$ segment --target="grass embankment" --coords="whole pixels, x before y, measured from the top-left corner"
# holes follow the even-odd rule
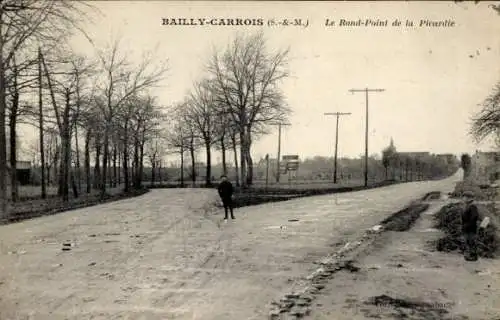
[[[238,190],[234,197],[234,203],[235,207],[243,207],[265,203],[290,200],[295,198],[312,196],[348,192],[357,191],[391,185],[395,183],[391,181],[380,182],[371,184],[367,187],[361,186],[340,186],[326,187],[314,188],[314,184],[308,189],[303,187],[299,188],[290,188],[290,187],[281,189],[277,188],[254,188],[243,190]]]
[[[58,213],[91,206],[108,202],[116,201],[141,195],[146,193],[150,190],[146,189],[132,190],[126,193],[120,190],[114,190],[112,189],[102,197],[97,191],[90,194],[83,194],[76,198],[71,197],[68,201],[64,202],[61,198],[55,195],[48,195],[46,199],[41,199],[40,196],[36,197],[34,196],[26,197],[21,201],[11,204],[8,217],[0,220],[0,224],[6,224],[15,222],[19,222],[24,220]]]
[[[480,220],[486,216],[490,217],[490,224],[483,230],[479,230],[478,237],[478,253],[479,257],[488,258],[497,258],[500,254],[500,249],[499,210],[494,201],[498,191],[493,188],[481,188],[475,185],[462,182],[457,184],[455,189],[451,196],[458,199],[465,191],[472,191],[475,196],[480,215]],[[436,241],[435,245],[437,250],[445,252],[458,252],[463,253],[464,245],[461,229],[461,214],[463,210],[463,203],[452,203],[443,207],[435,216],[435,228],[442,230],[446,235]]]

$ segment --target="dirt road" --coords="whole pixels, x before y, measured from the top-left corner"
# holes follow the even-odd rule
[[[0,319],[148,319],[202,319],[206,320],[243,319],[265,319],[268,311],[266,304],[296,284],[315,268],[312,262],[329,253],[416,198],[434,190],[450,190],[459,177],[455,176],[445,180],[430,182],[416,182],[357,192],[297,199],[284,202],[241,208],[236,211],[236,220],[222,225],[220,211],[215,215],[207,209],[216,196],[215,190],[197,189],[173,189],[155,190],[144,196],[0,227]]]
[[[500,262],[496,259],[480,259],[474,262],[466,261],[461,254],[437,252],[434,246],[429,246],[429,241],[438,239],[443,236],[442,232],[434,228],[433,216],[448,200],[432,202],[428,211],[423,213],[412,228],[405,232],[384,232],[371,249],[370,254],[360,257],[355,265],[359,269],[355,272],[342,272],[337,274],[328,283],[315,301],[311,313],[306,319],[323,320],[365,320],[369,319],[444,320],[500,320]]]

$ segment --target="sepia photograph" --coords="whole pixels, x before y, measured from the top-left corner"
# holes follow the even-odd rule
[[[0,128],[0,320],[363,320],[367,319],[414,320],[500,320],[500,1],[147,1],[4,0],[0,2]]]

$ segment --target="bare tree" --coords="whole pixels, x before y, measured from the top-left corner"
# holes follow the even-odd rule
[[[8,0],[0,2],[0,119],[4,119],[6,114],[6,72],[12,65],[12,61],[18,51],[34,42],[54,42],[62,40],[70,34],[72,30],[79,29],[79,23],[86,18],[84,7],[91,7],[80,2],[66,1],[34,0]],[[0,209],[2,214],[7,214],[6,175],[7,164],[6,160],[6,147],[5,122],[0,120]]]
[[[98,78],[96,82],[103,101],[100,104],[105,123],[103,136],[103,151],[101,185],[101,195],[104,196],[106,189],[106,179],[108,162],[111,124],[121,108],[127,100],[135,95],[139,95],[146,90],[155,86],[164,79],[167,69],[165,61],[156,62],[151,55],[145,54],[142,60],[138,65],[134,65],[128,61],[126,57],[120,52],[120,43],[117,39],[107,50],[99,51],[100,68],[103,74],[102,79]]]
[[[158,134],[160,123],[163,119],[163,115],[159,110],[152,96],[147,96],[139,100],[140,103],[137,107],[133,117],[134,127],[134,161],[135,167],[134,186],[137,190],[141,187],[144,168],[144,150],[146,142],[152,139],[156,135]]]
[[[81,93],[83,89],[84,77],[88,77],[92,69],[92,64],[86,62],[84,58],[71,54],[62,57],[49,67],[43,54],[41,54],[42,59],[54,113],[57,126],[59,130],[61,141],[61,151],[62,159],[60,168],[59,187],[58,194],[66,201],[68,200],[69,186],[70,181],[72,186],[74,197],[78,196],[75,177],[71,165],[72,137],[81,114],[82,100]]]
[[[157,171],[158,170],[161,170],[161,160],[166,153],[166,149],[165,147],[166,143],[164,136],[166,135],[159,130],[153,133],[152,132],[152,137],[146,141],[145,146],[145,153],[148,158],[149,162],[151,166],[151,185],[154,185],[156,183]],[[158,171],[158,176],[160,179],[161,184],[161,177],[159,174],[160,172]]]
[[[395,148],[392,138],[390,144],[390,145],[382,150],[382,163],[384,167],[385,171],[385,178],[387,181],[388,177],[388,171],[389,167],[395,163],[397,153],[396,146]],[[393,172],[394,174],[394,169]]]
[[[30,103],[24,102],[21,97],[22,93],[26,93],[33,85],[35,77],[30,71],[30,67],[36,62],[20,53],[12,57],[11,64],[11,68],[7,69],[5,81],[7,88],[8,97],[6,104],[8,109],[9,131],[9,148],[11,188],[11,200],[16,203],[18,196],[17,169],[17,152],[18,148],[17,141],[17,126],[20,121],[30,121],[24,116],[32,115],[34,110]]]
[[[215,97],[213,94],[212,83],[206,79],[195,84],[194,91],[191,93],[188,105],[187,104],[186,116],[188,120],[194,127],[196,136],[202,141],[205,147],[206,155],[206,177],[205,182],[207,186],[211,186],[211,169],[212,165],[211,158],[211,150],[214,143],[215,143],[217,131],[217,119],[219,115],[217,111]],[[223,154],[223,161],[225,166],[225,151]],[[222,139],[224,139],[224,133],[223,135]]]
[[[98,140],[97,134],[99,131],[99,121],[98,114],[95,109],[89,108],[83,112],[82,117],[82,125],[85,131],[84,148],[84,167],[86,186],[86,193],[91,193],[92,186],[91,171],[90,163],[91,153],[91,146],[94,140]],[[97,161],[96,166],[99,162]]]
[[[215,52],[208,66],[208,70],[215,84],[214,91],[219,107],[231,117],[233,123],[237,128],[240,141],[240,165],[242,186],[252,184],[253,166],[251,155],[251,147],[253,139],[253,134],[265,132],[267,126],[272,122],[285,120],[291,111],[285,105],[282,92],[279,87],[280,82],[288,76],[288,71],[286,71],[288,50],[283,50],[269,55],[262,32],[251,36],[237,36],[232,43],[223,53]]]
[[[181,125],[184,126],[184,136],[187,142],[187,150],[189,151],[191,163],[190,169],[190,176],[193,186],[195,186],[198,173],[196,169],[196,152],[201,145],[193,120],[189,116],[187,103],[184,103],[184,109],[180,113],[180,117]]]
[[[169,113],[173,114],[171,125],[166,135],[167,145],[169,149],[176,153],[180,154],[180,177],[181,187],[184,187],[184,157],[185,153],[189,146],[189,130],[182,116],[182,111],[185,104],[177,104]]]
[[[240,180],[238,166],[238,148],[241,144],[241,143],[238,137],[238,132],[234,129],[236,128],[232,127],[229,132],[231,140],[231,144],[233,152],[234,161],[235,169],[235,174],[236,186],[240,186]],[[241,182],[243,181],[243,177],[242,176]],[[240,159],[241,157],[241,152],[240,154]]]
[[[485,99],[482,105],[482,109],[477,113],[473,120],[473,123],[470,132],[471,135],[479,142],[485,139],[486,137],[491,136],[496,139],[500,139],[500,82],[498,82],[493,89],[492,93]]]
[[[214,145],[215,149],[221,152],[222,158],[222,164],[223,174],[226,175],[228,174],[227,169],[227,156],[226,152],[231,146],[231,128],[230,130],[231,121],[228,115],[220,114],[216,114],[215,121],[215,128]]]

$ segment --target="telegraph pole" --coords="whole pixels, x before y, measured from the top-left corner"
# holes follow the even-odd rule
[[[351,113],[346,113],[337,112],[333,113],[324,113],[324,115],[332,115],[336,116],[336,128],[335,145],[334,164],[334,184],[338,183],[337,182],[337,165],[338,145],[338,141],[339,121],[339,117],[345,115],[351,115]]]
[[[366,109],[365,115],[366,119],[365,136],[365,167],[364,178],[365,182],[364,183],[366,188],[368,185],[368,137],[369,119],[368,98],[368,93],[371,92],[382,92],[386,90],[384,89],[372,89],[366,88],[364,89],[352,89],[348,90],[352,93],[359,92],[365,92],[366,106],[365,111]]]
[[[280,122],[278,123],[274,123],[274,125],[278,125],[278,145],[277,164],[277,169],[276,182],[279,183],[280,179],[280,165],[281,147],[281,132],[282,126],[286,126],[291,124],[285,123]]]

